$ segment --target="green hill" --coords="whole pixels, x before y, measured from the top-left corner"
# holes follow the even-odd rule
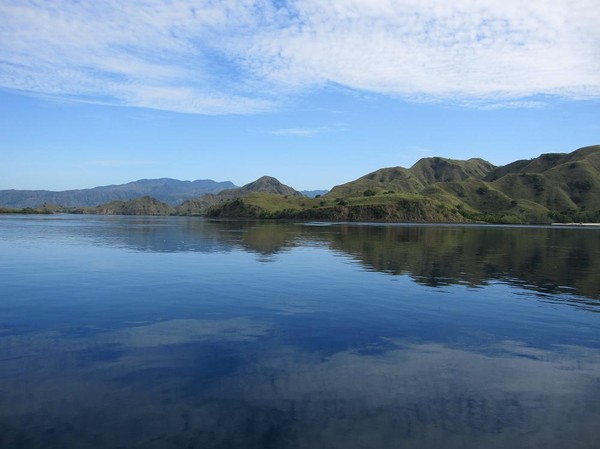
[[[483,159],[471,159],[464,161],[436,157],[422,159],[409,169],[398,167],[380,169],[351,182],[335,187],[326,196],[345,200],[369,196],[382,203],[386,202],[385,195],[399,193],[416,195],[422,199],[434,199],[456,210],[469,220],[508,223],[548,223],[552,221],[600,221],[600,146],[590,146],[568,153],[555,153],[543,154],[531,160],[520,160],[497,168]]]
[[[495,168],[492,164],[482,159],[456,160],[438,157],[422,158],[409,169],[398,167],[384,168],[371,173],[351,182],[334,187],[327,195],[333,197],[342,197],[362,194],[366,191],[372,191],[376,193],[392,192],[413,193],[421,193],[426,187],[438,182],[450,182],[461,181],[473,177],[483,177]]]
[[[600,146],[589,146],[567,154],[544,154],[530,161],[518,161],[493,171],[485,178],[493,188],[501,191],[514,200],[525,200],[533,202],[545,208],[551,218],[571,218],[575,221],[585,220],[591,220],[600,215]]]
[[[195,199],[188,200],[176,207],[176,215],[204,215],[211,207],[256,193],[263,194],[285,196],[296,198],[304,198],[304,195],[274,178],[269,176],[263,176],[255,181],[238,188],[224,190],[216,194],[207,194]]]
[[[432,157],[430,158],[424,158],[420,160],[410,168],[410,172],[414,174],[424,185],[428,185],[439,182],[452,182],[461,181],[473,177],[482,178],[495,168],[492,164],[482,159],[477,158],[466,160],[467,161],[447,159],[439,157]]]
[[[254,193],[210,207],[204,215],[214,218],[277,218],[336,221],[404,222],[469,222],[456,208],[449,207],[444,203],[433,198],[425,198],[418,195],[404,194],[388,194],[380,196],[360,197],[350,197],[344,200],[328,198],[303,198],[269,194]]]
[[[424,188],[424,184],[411,172],[408,169],[400,167],[394,167],[390,168],[384,168],[368,174],[354,181],[333,187],[325,196],[333,198],[361,195],[366,191],[372,191],[376,193],[383,193],[388,191],[410,193],[418,193]]]
[[[174,212],[174,208],[169,205],[149,196],[145,196],[131,200],[118,200],[100,206],[73,209],[69,212],[73,213],[110,215],[170,215]]]
[[[252,193],[261,193],[277,195],[286,195],[296,197],[303,197],[303,194],[284,184],[283,184],[274,177],[267,176],[263,176],[255,181],[238,188],[230,189],[220,192],[219,196],[229,196],[233,195],[237,197]]]

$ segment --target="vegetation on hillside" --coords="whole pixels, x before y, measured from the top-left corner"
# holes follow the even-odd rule
[[[580,149],[568,154],[558,153],[543,154],[536,159],[516,161],[498,168],[483,159],[455,160],[436,157],[421,159],[409,169],[399,167],[383,168],[353,181],[335,187],[325,195],[310,198],[266,175],[245,186],[186,200],[174,208],[148,196],[126,201],[115,201],[96,207],[65,210],[74,213],[207,216],[217,218],[287,218],[313,220],[402,222],[479,222],[517,224],[562,222],[600,222],[600,145]]]
[[[422,159],[409,169],[398,167],[380,169],[351,182],[335,187],[327,194],[315,199],[305,198],[301,200],[280,195],[250,194],[210,206],[204,213],[211,217],[270,218],[285,218],[346,221],[423,222],[481,222],[514,224],[564,222],[600,222],[600,146],[583,148],[568,154],[544,154],[532,160],[515,162],[503,167],[496,167],[480,158],[463,161],[433,157]]]
[[[30,207],[18,208],[4,207],[0,206],[0,214],[48,214],[63,213],[68,212],[68,209],[61,206],[50,204],[45,204],[45,203],[40,206],[35,208]]]

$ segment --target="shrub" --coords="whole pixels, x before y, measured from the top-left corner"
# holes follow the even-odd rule
[[[387,214],[387,210],[385,206],[382,205],[378,205],[373,208],[373,213],[375,217],[375,218],[380,219],[384,218]]]

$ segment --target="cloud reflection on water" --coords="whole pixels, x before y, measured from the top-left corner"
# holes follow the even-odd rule
[[[597,423],[600,419],[600,349],[571,347],[536,348],[517,341],[500,341],[483,351],[437,343],[392,339],[381,340],[381,347],[357,347],[327,355],[290,345],[272,325],[244,318],[221,320],[175,320],[136,326],[74,338],[46,333],[0,338],[0,351],[4,356],[3,387],[0,400],[0,443],[7,447],[163,447],[350,448],[443,447],[530,448],[593,447],[598,438]]]

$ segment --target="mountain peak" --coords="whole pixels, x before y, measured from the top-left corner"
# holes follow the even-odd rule
[[[283,195],[294,196],[303,196],[301,193],[290,187],[282,183],[276,178],[269,176],[263,176],[250,183],[245,185],[237,190],[241,193],[248,193],[252,192]]]
[[[281,182],[274,177],[266,175],[263,175],[255,181],[253,182],[270,182],[279,183]]]
[[[426,184],[438,182],[445,182],[462,181],[470,177],[476,177],[481,178],[495,168],[492,164],[482,159],[477,158],[466,160],[457,160],[440,157],[429,157],[421,159],[410,168],[410,171]]]

